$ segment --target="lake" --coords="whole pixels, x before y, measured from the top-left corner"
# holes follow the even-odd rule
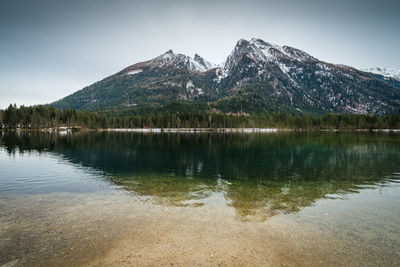
[[[90,266],[158,265],[223,266],[287,265],[292,266],[394,266],[400,264],[400,134],[340,133],[263,133],[259,134],[219,133],[163,133],[155,134],[112,132],[97,132],[60,134],[35,132],[25,133],[0,133],[0,266],[69,266],[73,265]]]

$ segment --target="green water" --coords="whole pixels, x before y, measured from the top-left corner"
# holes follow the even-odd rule
[[[400,264],[400,135],[292,133],[254,134],[146,134],[124,133],[82,133],[63,135],[43,133],[0,134],[0,222],[4,227],[0,231],[0,264],[12,262],[17,265],[51,263],[66,263],[53,254],[41,251],[43,247],[56,247],[60,255],[69,255],[68,249],[55,239],[44,234],[52,227],[46,225],[62,210],[75,220],[59,226],[69,230],[75,223],[83,226],[67,234],[71,244],[88,226],[83,222],[89,218],[96,222],[98,215],[91,213],[95,208],[105,212],[122,209],[116,216],[121,222],[125,220],[126,214],[157,211],[166,209],[177,217],[187,212],[201,211],[204,216],[211,216],[216,209],[223,215],[225,224],[240,227],[242,231],[264,227],[262,233],[268,232],[267,226],[278,220],[292,223],[283,230],[290,232],[292,228],[298,231],[303,227],[322,233],[310,240],[310,244],[326,234],[343,240],[343,249],[326,264],[341,265],[375,265]],[[356,250],[350,252],[357,261],[341,263],[340,253],[346,256],[346,248],[351,243]],[[18,224],[23,224],[26,232],[37,232],[35,238],[46,240],[45,244],[35,244],[31,236],[18,230]],[[77,206],[79,198],[80,212],[87,213],[89,217],[77,216],[68,208]],[[126,229],[122,226],[115,228],[115,243]],[[69,263],[78,265],[84,262],[85,255],[75,255],[76,260]],[[104,246],[93,250],[107,251],[109,242],[104,240]],[[35,216],[35,210],[41,211],[46,210],[46,216]],[[93,207],[94,199],[103,201]],[[303,245],[303,253],[307,253],[307,246]],[[307,264],[314,264],[312,256]],[[362,254],[371,251],[368,257]],[[179,222],[185,227],[185,220]],[[331,249],[326,244],[326,252]],[[103,231],[109,231],[105,225]]]

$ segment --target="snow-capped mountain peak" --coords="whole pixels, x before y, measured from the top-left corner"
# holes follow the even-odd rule
[[[257,65],[262,66],[267,62],[275,62],[279,61],[283,59],[287,60],[304,61],[313,60],[313,61],[317,60],[305,52],[288,46],[281,46],[271,43],[266,42],[260,39],[253,38],[248,41],[244,39],[240,39],[237,43],[234,49],[228,57],[224,64],[223,68],[227,71],[231,70],[237,63],[245,57],[249,58],[253,63]]]
[[[369,72],[376,74],[382,75],[383,76],[392,78],[396,79],[400,81],[400,69],[393,69],[381,67],[374,67],[376,68],[362,69],[362,71]]]
[[[224,78],[228,76],[237,66],[241,66],[245,68],[252,68],[257,69],[260,74],[263,73],[267,65],[274,65],[280,68],[283,73],[287,74],[290,68],[296,64],[302,62],[317,62],[318,60],[305,52],[295,48],[287,46],[281,46],[255,38],[249,39],[251,40],[240,39],[231,53],[224,62],[221,68],[216,71],[217,76],[216,81],[219,82]]]
[[[206,60],[200,56],[196,53],[194,57],[194,60],[200,64],[205,70],[207,70],[217,67],[217,65]]]
[[[186,68],[191,71],[195,71],[204,72],[215,67],[215,64],[205,60],[203,58],[196,54],[194,59],[190,57],[183,54],[175,54],[172,50],[168,50],[168,51],[161,55],[151,60],[150,67],[157,67],[161,68],[171,66],[181,68]]]

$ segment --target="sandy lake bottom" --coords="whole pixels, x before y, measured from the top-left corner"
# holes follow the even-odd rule
[[[26,135],[6,134],[0,135],[0,266],[158,266],[162,265],[199,266],[396,266],[400,263],[400,136],[357,134],[236,134],[169,134],[147,135],[132,133],[92,133],[63,136],[39,133]]]

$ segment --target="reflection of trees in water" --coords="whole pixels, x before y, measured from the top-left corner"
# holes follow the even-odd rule
[[[230,201],[230,205],[235,208],[237,218],[243,221],[263,221],[270,217],[279,214],[286,214],[299,212],[304,207],[312,206],[317,200],[328,197],[329,195],[338,194],[357,193],[361,187],[356,188],[351,181],[343,181],[337,182],[333,185],[327,181],[315,183],[302,180],[289,183],[279,182],[269,186],[263,184],[255,185],[255,184],[244,186],[238,185],[230,186],[226,193],[226,198]]]
[[[142,175],[134,177],[115,177],[110,179],[111,182],[119,186],[128,192],[132,192],[142,200],[145,201],[149,201],[154,204],[175,207],[198,207],[203,205],[201,200],[209,197],[212,192],[207,184],[203,183],[197,179],[195,179],[184,177],[176,177],[165,175],[158,175],[150,174],[148,175]]]
[[[235,210],[237,218],[244,221],[262,221],[269,217],[282,213],[295,213],[330,194],[345,194],[358,192],[360,188],[378,183],[385,182],[386,177],[397,171],[400,161],[398,137],[383,135],[373,137],[365,134],[300,134],[286,133],[269,135],[217,134],[156,134],[150,135],[126,133],[95,133],[67,135],[63,136],[51,134],[31,133],[18,135],[12,134],[3,134],[0,138],[0,142],[10,153],[34,150],[55,152],[74,163],[104,171],[112,182],[152,203],[170,206],[189,206],[193,207],[202,205],[202,200],[214,192],[222,193]]]

